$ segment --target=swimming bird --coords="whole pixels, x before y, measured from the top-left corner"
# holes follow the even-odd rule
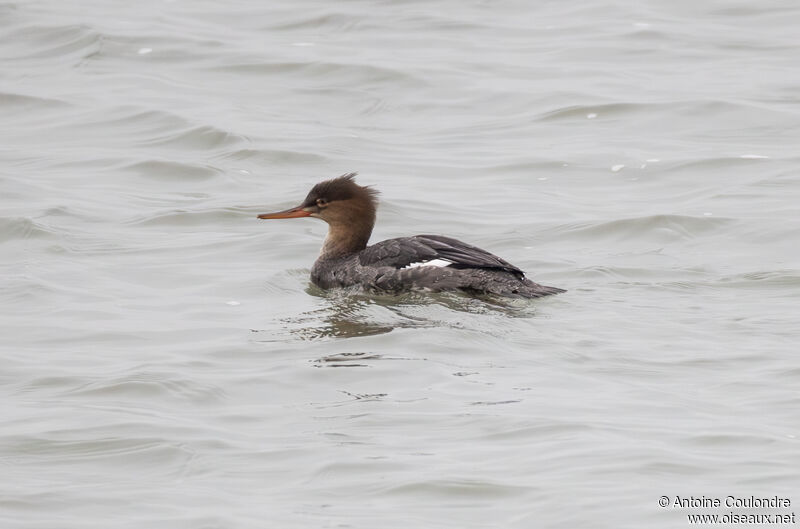
[[[420,235],[390,239],[367,246],[375,223],[378,191],[368,186],[360,186],[355,181],[356,173],[349,173],[336,178],[318,183],[313,187],[300,205],[283,211],[258,215],[258,219],[283,219],[307,217],[319,218],[328,223],[328,231],[319,256],[311,270],[311,281],[323,289],[357,286],[377,293],[397,293],[410,290],[445,291],[462,291],[467,293],[534,298],[565,292],[559,288],[540,285],[526,278],[522,270],[497,256],[484,250],[452,238],[439,235]]]

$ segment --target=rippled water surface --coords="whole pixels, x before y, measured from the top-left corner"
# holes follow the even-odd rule
[[[658,507],[659,496],[780,495],[800,506],[800,362],[797,351],[800,310],[800,5],[792,1],[625,2],[177,1],[30,1],[0,3],[0,471],[0,524],[4,527],[379,528],[685,527],[687,510]],[[383,192],[374,240],[419,233],[443,233],[485,248],[524,268],[534,280],[570,290],[564,295],[529,302],[474,299],[454,294],[386,296],[320,291],[307,278],[326,228],[316,219],[258,222],[255,214],[296,205],[316,181],[351,171]]]

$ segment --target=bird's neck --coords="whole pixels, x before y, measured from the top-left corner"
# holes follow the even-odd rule
[[[357,253],[366,248],[368,242],[373,228],[373,223],[367,223],[360,225],[354,225],[330,224],[328,232],[323,244],[320,254],[319,259],[324,260],[340,258]]]

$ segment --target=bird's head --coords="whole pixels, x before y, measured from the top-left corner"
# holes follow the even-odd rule
[[[339,177],[316,184],[310,191],[303,202],[298,206],[282,211],[258,215],[258,219],[281,219],[307,217],[314,217],[322,219],[332,226],[343,227],[349,225],[355,228],[364,228],[368,227],[370,232],[374,224],[377,205],[377,191],[368,186],[359,186],[354,179],[357,173],[349,173]]]

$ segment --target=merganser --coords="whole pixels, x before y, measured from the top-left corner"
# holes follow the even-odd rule
[[[488,252],[455,239],[438,235],[421,235],[391,239],[367,246],[376,219],[377,191],[368,186],[359,186],[354,179],[357,173],[350,173],[322,182],[314,186],[300,205],[283,211],[258,215],[258,219],[282,219],[306,217],[316,217],[328,223],[329,228],[319,256],[311,270],[311,281],[323,289],[358,286],[374,292],[396,293],[411,290],[448,291],[463,291],[469,293],[534,298],[565,292],[559,288],[540,285],[529,280],[519,268]]]

